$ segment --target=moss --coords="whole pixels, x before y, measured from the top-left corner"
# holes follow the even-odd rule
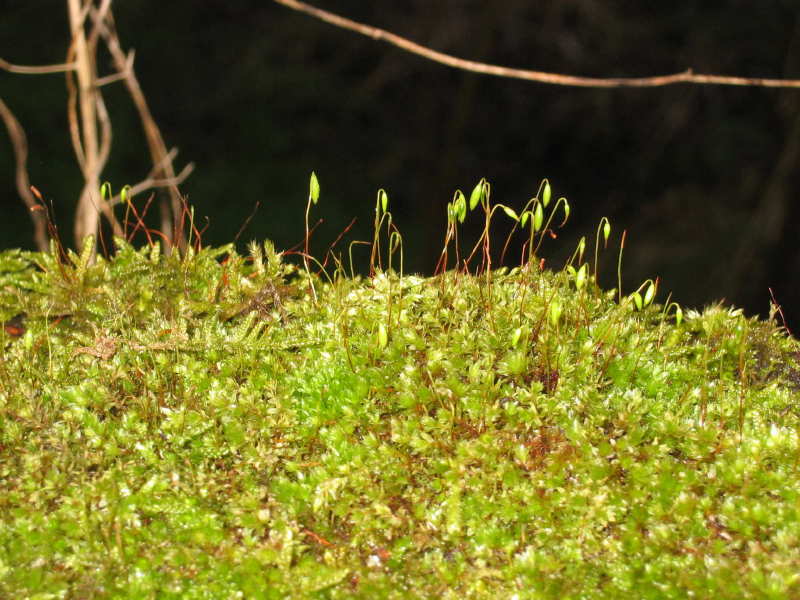
[[[51,255],[11,251],[0,255],[0,309],[5,317],[27,312],[26,330],[20,337],[3,336],[0,363],[0,591],[5,597],[72,595],[91,597],[235,597],[414,598],[789,597],[800,593],[798,494],[798,344],[772,322],[753,320],[720,305],[697,313],[659,304],[643,285],[640,299],[598,289],[590,269],[541,270],[534,252],[516,269],[443,270],[431,278],[402,274],[388,266],[399,242],[374,252],[372,277],[345,276],[341,256],[331,276],[304,262],[296,266],[269,244],[253,244],[247,257],[229,247],[194,250],[184,257],[118,241],[115,257],[59,262]],[[376,213],[376,241],[387,219],[384,205]],[[493,211],[482,189],[474,205]]]

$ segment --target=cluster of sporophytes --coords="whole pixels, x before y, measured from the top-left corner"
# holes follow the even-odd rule
[[[424,277],[402,274],[402,237],[394,226],[384,190],[377,194],[369,276],[355,276],[351,252],[317,261],[304,251],[297,265],[267,242],[251,244],[245,257],[229,246],[164,253],[156,240],[140,248],[117,238],[113,258],[93,257],[91,239],[80,253],[6,251],[0,255],[0,320],[25,312],[25,326],[0,333],[0,591],[2,597],[493,598],[783,598],[800,596],[798,345],[773,322],[747,318],[738,311],[715,305],[702,313],[656,302],[656,280],[628,294],[597,287],[597,254],[612,233],[607,219],[596,230],[594,256],[584,261],[585,240],[560,272],[540,268],[541,242],[570,215],[566,199],[553,202],[547,182],[521,211],[491,202],[489,184],[482,180],[468,198],[458,191],[447,208],[448,226],[436,276]],[[527,236],[519,266],[492,269],[490,223],[502,212]],[[480,213],[486,226],[469,254],[459,251],[459,226],[472,210]],[[306,216],[319,197],[319,184],[313,176]]]

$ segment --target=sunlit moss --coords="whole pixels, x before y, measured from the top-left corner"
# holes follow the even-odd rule
[[[524,210],[502,212],[532,230],[526,263],[508,272],[451,267],[467,200],[456,193],[442,270],[430,279],[385,269],[399,245],[384,231],[383,261],[377,239],[390,218],[386,193],[377,198],[373,278],[346,277],[343,258],[334,274],[318,275],[311,260],[298,267],[267,244],[253,244],[247,257],[228,247],[197,250],[184,257],[118,242],[114,258],[75,256],[66,265],[50,255],[13,251],[0,254],[0,319],[27,313],[23,335],[0,334],[0,594],[4,597],[224,597],[429,598],[790,597],[800,594],[800,578],[798,344],[772,322],[754,320],[721,306],[681,313],[656,303],[656,281],[643,284],[637,297],[599,290],[585,263],[557,272],[540,269],[536,253],[553,217],[535,197]],[[480,183],[473,207],[491,220],[488,184]]]

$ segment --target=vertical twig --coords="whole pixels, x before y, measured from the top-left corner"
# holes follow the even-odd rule
[[[98,234],[100,225],[99,212],[103,212],[116,236],[124,236],[123,231],[110,206],[98,193],[101,173],[110,153],[112,134],[111,124],[97,82],[96,58],[98,33],[95,28],[87,39],[84,26],[87,14],[92,7],[93,0],[89,0],[81,7],[78,0],[67,0],[72,39],[68,57],[74,60],[77,77],[77,88],[71,71],[67,71],[68,105],[68,116],[73,147],[84,176],[84,186],[79,199],[74,227],[76,243],[79,247],[84,237]],[[108,11],[110,0],[104,0],[98,12],[104,14]]]
[[[121,50],[110,9],[112,0],[66,0],[71,38],[66,63],[40,66],[26,66],[16,65],[0,58],[0,69],[14,73],[35,74],[66,72],[67,112],[70,139],[85,182],[77,206],[74,228],[75,241],[79,247],[86,236],[99,233],[101,211],[117,236],[124,237],[124,230],[112,211],[117,199],[108,203],[99,193],[101,174],[111,151],[112,128],[100,89],[104,85],[123,79],[141,117],[154,167],[150,176],[132,188],[138,191],[154,187],[168,187],[172,203],[161,202],[161,225],[168,242],[167,252],[173,245],[183,249],[186,243],[181,228],[176,225],[178,218],[184,214],[184,201],[176,187],[192,172],[193,164],[189,164],[176,176],[172,164],[174,153],[168,152],[133,71],[133,51],[126,56]],[[10,135],[17,163],[17,185],[19,194],[32,213],[37,246],[44,251],[48,248],[47,215],[39,212],[38,203],[31,192],[26,168],[27,142],[23,129],[6,105],[0,99],[0,112]],[[97,44],[102,37],[118,68],[117,73],[101,78],[97,74]],[[92,26],[87,33],[86,16],[91,16]]]
[[[95,58],[90,52],[84,30],[85,17],[79,0],[67,0],[68,15],[72,39],[71,51],[74,55],[77,78],[77,107],[80,118],[80,138],[78,142],[82,151],[77,155],[82,168],[85,183],[78,202],[74,227],[75,244],[80,247],[84,237],[97,233],[99,226],[99,214],[97,207],[101,201],[99,197],[99,148],[97,127],[96,98],[97,91],[94,85],[96,74]],[[67,79],[71,78],[73,73],[67,72]]]

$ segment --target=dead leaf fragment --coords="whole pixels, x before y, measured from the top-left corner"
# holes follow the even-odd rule
[[[106,336],[98,336],[95,341],[95,346],[80,347],[73,352],[73,355],[80,354],[87,354],[103,360],[108,360],[113,357],[117,349],[117,342],[115,338]]]

